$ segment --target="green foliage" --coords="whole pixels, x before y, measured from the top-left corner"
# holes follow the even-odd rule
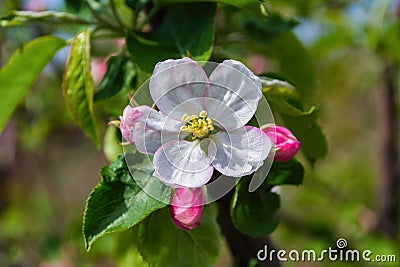
[[[314,163],[317,159],[325,156],[328,151],[328,146],[325,134],[322,131],[318,122],[318,111],[315,106],[309,108],[305,108],[304,99],[294,87],[288,83],[284,81],[263,79],[263,93],[274,110],[278,112],[281,118],[289,129],[293,132],[300,142],[302,150],[307,159],[310,163]]]
[[[275,230],[279,223],[276,217],[276,214],[280,207],[280,196],[270,191],[272,187],[280,185],[298,185],[302,184],[304,175],[304,169],[301,163],[295,159],[290,160],[292,161],[282,163],[274,162],[264,183],[254,192],[249,192],[251,176],[242,177],[236,187],[236,190],[231,203],[231,215],[232,221],[237,229],[247,235],[254,237],[260,237],[268,235]]]
[[[244,10],[248,11],[261,16],[265,16],[265,8],[263,4],[266,0],[210,0],[206,2],[212,2],[213,2],[221,4],[230,5],[238,8]],[[155,0],[154,2],[156,5],[161,7],[164,6],[176,3],[191,2],[205,2],[204,0]]]
[[[62,84],[63,93],[68,107],[74,119],[77,123],[99,148],[100,144],[98,131],[93,109],[93,84],[90,65],[90,37],[91,31],[88,29],[78,33],[75,37],[72,43],[67,63],[64,72]]]
[[[107,70],[97,90],[94,95],[94,100],[103,100],[111,97],[117,94],[121,91],[125,89],[130,89],[135,87],[136,83],[136,72],[130,59],[125,55],[125,51],[122,51],[119,55],[110,57],[107,63]]]
[[[187,56],[199,61],[224,59],[228,56],[245,62],[248,55],[261,54],[271,61],[278,74],[295,85],[275,80],[263,80],[263,92],[275,112],[300,140],[305,157],[313,163],[316,159],[325,155],[327,150],[326,140],[317,122],[317,109],[308,102],[316,83],[313,63],[304,47],[291,31],[298,22],[266,9],[265,1],[251,0],[153,0],[112,0],[108,1],[88,0],[67,0],[68,6],[82,14],[92,14],[87,20],[71,13],[47,11],[43,12],[14,11],[0,18],[0,26],[5,27],[36,24],[59,25],[90,25],[91,27],[76,34],[72,41],[70,52],[62,81],[62,88],[69,111],[76,122],[96,145],[101,146],[94,110],[95,103],[108,117],[118,117],[128,100],[125,93],[134,91],[137,81],[147,77],[159,61]],[[125,157],[116,155],[121,153],[121,147],[117,144],[121,135],[115,127],[107,129],[103,142],[106,158],[115,161],[100,171],[102,179],[89,196],[84,216],[83,228],[86,250],[90,249],[94,241],[107,234],[133,228],[135,245],[129,248],[127,238],[122,241],[126,246],[118,249],[126,252],[131,250],[135,252],[134,262],[139,262],[136,251],[152,266],[213,266],[218,258],[220,242],[215,206],[205,206],[201,226],[188,232],[176,228],[170,218],[167,206],[171,189],[153,177],[152,156],[146,156],[124,146]],[[280,196],[270,191],[274,186],[287,184],[298,185],[303,182],[304,170],[300,162],[294,159],[285,163],[274,163],[264,183],[255,192],[249,193],[250,176],[242,178],[237,185],[231,205],[231,218],[237,229],[252,237],[267,236],[279,226],[276,214],[280,207]],[[10,63],[0,71],[0,84],[2,88],[20,88],[20,90],[1,90],[0,95],[0,107],[7,109],[5,121],[45,64],[64,42],[56,38],[44,37],[37,45],[29,44],[22,51],[17,63],[14,55]],[[90,70],[91,39],[126,36],[127,55],[125,48],[116,56],[110,57],[107,72],[95,92]],[[148,90],[134,96],[140,104],[150,99]],[[8,78],[22,70],[27,74],[22,78]],[[157,200],[152,198],[154,191],[163,197]],[[100,48],[104,55],[109,55],[109,50]],[[21,55],[28,49],[33,56]],[[229,50],[233,42],[237,50]],[[25,64],[33,59],[36,64]],[[215,41],[219,49],[214,50]]]
[[[140,12],[142,10],[149,4],[149,0],[125,0],[126,5],[132,9],[136,12]]]
[[[398,240],[390,242],[385,237],[375,236],[376,221],[381,213],[375,211],[377,197],[373,197],[376,182],[374,176],[377,157],[375,139],[375,95],[370,89],[380,89],[384,65],[400,63],[398,4],[388,0],[374,1],[319,0],[273,1],[242,0],[64,0],[68,7],[81,11],[77,14],[49,11],[43,12],[13,11],[0,18],[0,27],[28,26],[2,30],[2,59],[9,56],[8,50],[36,36],[50,34],[55,28],[63,36],[75,35],[78,26],[86,25],[94,30],[93,38],[102,42],[105,38],[127,36],[130,59],[121,55],[110,59],[108,71],[95,94],[84,95],[79,103],[90,106],[84,98],[100,100],[94,103],[99,122],[103,125],[119,116],[128,102],[127,91],[132,91],[135,79],[145,81],[157,61],[187,56],[187,50],[198,58],[208,58],[211,53],[214,61],[234,58],[254,67],[254,58],[264,58],[266,74],[289,81],[296,87],[278,82],[264,87],[263,92],[279,122],[285,124],[300,140],[305,157],[313,163],[328,152],[326,138],[319,125],[319,109],[323,116],[321,122],[329,136],[335,151],[328,159],[318,163],[306,179],[307,185],[300,190],[292,187],[285,188],[281,197],[291,199],[283,209],[284,220],[272,237],[276,246],[287,249],[324,249],[332,245],[339,235],[348,238],[353,249],[373,249],[374,254],[399,254]],[[142,192],[120,161],[103,168],[103,179],[93,192],[88,204],[90,216],[86,242],[91,244],[103,234],[128,228],[133,223],[138,244],[133,244],[131,231],[123,231],[122,247],[112,248],[115,234],[102,239],[86,255],[81,240],[81,222],[76,214],[82,195],[94,181],[89,179],[80,180],[79,176],[90,178],[95,163],[104,159],[100,156],[93,161],[91,149],[82,139],[73,140],[74,146],[70,145],[69,125],[59,122],[65,120],[54,97],[60,97],[54,80],[58,75],[59,65],[55,60],[52,70],[39,81],[52,80],[51,86],[38,83],[15,118],[19,148],[23,139],[38,144],[38,136],[52,146],[35,146],[34,162],[45,162],[38,168],[28,164],[30,160],[18,160],[18,176],[30,178],[2,185],[0,195],[0,266],[15,266],[29,263],[36,266],[55,265],[97,266],[101,264],[128,266],[144,266],[136,247],[141,244],[141,253],[151,265],[170,266],[193,266],[192,255],[200,257],[209,253],[208,248],[217,252],[215,214],[206,209],[202,226],[191,232],[184,232],[174,227],[164,206],[135,224],[123,214],[129,198]],[[275,227],[279,196],[270,192],[271,186],[302,183],[304,169],[296,159],[286,163],[274,163],[264,184],[255,193],[249,194],[244,178],[238,185],[233,213],[236,227],[245,233],[260,237]],[[45,64],[64,42],[51,37],[42,37],[22,47],[0,71],[0,130]],[[117,128],[109,126],[103,139],[106,158],[115,160],[123,148],[116,144],[121,138]],[[306,49],[291,31],[296,23],[292,17],[302,17],[307,27],[298,29],[301,35],[310,24],[313,28],[305,35],[311,34],[310,48]],[[145,180],[149,177],[152,167],[139,159],[132,172]],[[4,0],[0,2],[0,10],[20,9],[26,1]],[[143,90],[135,99],[141,104],[153,101]],[[218,6],[218,13],[196,10],[196,6]],[[315,266],[347,266],[360,264],[325,262]],[[337,116],[338,109],[352,115],[346,121]],[[206,20],[218,25],[211,36]],[[314,60],[318,67],[318,85],[315,80]],[[319,89],[317,103],[312,99],[317,85]],[[88,174],[75,175],[81,169],[89,170]],[[213,226],[202,229],[211,217]],[[102,55],[107,56],[111,50],[101,48]],[[207,260],[200,259],[198,264],[211,265]],[[58,139],[51,143],[53,129]],[[136,203],[125,214],[133,214]],[[82,81],[89,77],[82,71]],[[179,7],[183,13],[171,12]],[[91,4],[91,15],[85,3]],[[174,37],[175,29],[182,31]],[[200,42],[202,51],[196,51]],[[255,259],[251,266],[259,265]],[[288,17],[279,16],[280,11]],[[67,25],[62,28],[50,26]],[[9,151],[1,147],[0,152]]]
[[[326,137],[318,123],[318,114],[317,110],[314,110],[309,114],[298,116],[293,116],[281,114],[282,119],[286,125],[294,134],[297,137],[301,144],[301,148],[308,161],[313,164],[318,158],[322,158],[327,154],[328,150],[328,145]]]
[[[148,181],[143,189],[141,188],[132,177],[123,156],[120,156],[117,160],[109,165],[102,168],[101,172],[102,180],[96,187],[90,195],[87,204],[84,217],[83,230],[86,247],[89,250],[94,241],[100,237],[113,232],[125,230],[133,227],[154,211],[167,205],[155,199],[154,199],[145,192],[146,191],[158,188],[162,188],[160,180],[151,177],[152,172],[147,172],[143,168],[135,170],[134,175],[142,174],[147,176]],[[169,196],[169,192],[165,192],[165,196]]]
[[[298,185],[302,184],[304,176],[304,169],[302,164],[295,158],[288,162],[274,162],[268,174],[266,182],[268,185],[275,186],[287,184],[294,185]]]
[[[6,65],[1,68],[0,73],[0,131],[2,130],[10,116],[26,94],[29,89],[42,70],[51,59],[57,51],[65,45],[65,41],[59,38],[48,36],[44,36],[36,39],[25,45],[14,53]]]
[[[292,31],[287,31],[262,47],[262,50],[265,54],[277,59],[279,62],[281,73],[286,79],[295,85],[299,92],[305,95],[309,95],[315,87],[316,83],[315,70],[314,64],[307,50],[298,39]]]
[[[276,213],[280,206],[280,197],[275,193],[270,192],[270,186],[265,182],[254,192],[250,192],[248,191],[250,180],[248,176],[242,178],[236,186],[236,190],[231,203],[231,215],[232,221],[236,228],[243,233],[252,237],[261,237],[269,234],[277,228],[278,222],[276,218]]]
[[[263,93],[266,98],[276,111],[282,114],[294,116],[298,116],[307,115],[311,114],[316,108],[313,106],[305,110],[303,102],[304,102],[299,93],[292,85],[284,81],[266,78],[262,77]]]
[[[214,266],[219,254],[220,245],[219,232],[219,228],[216,220],[217,210],[215,206],[204,206],[203,217],[200,226],[191,231],[184,231],[176,227],[172,222],[168,209],[162,209],[155,212],[134,229],[135,237],[139,251],[143,258],[152,266],[174,267],[178,266],[187,267],[201,267]]]
[[[138,33],[130,32],[127,36],[127,48],[132,58],[140,68],[149,73],[153,71],[154,66],[159,62],[168,59],[179,58],[186,55],[190,55],[195,60],[205,61],[209,59],[213,50],[216,4],[212,3],[188,3],[182,4],[178,3],[165,7],[162,12],[157,13],[157,18],[160,20],[154,31],[149,33]],[[179,17],[179,23],[176,22]]]
[[[233,40],[221,38],[223,48],[234,45],[235,49],[229,56],[237,57],[240,60],[244,52],[261,54],[272,60],[276,60],[277,66],[275,71],[282,77],[294,84],[301,94],[309,97],[316,85],[315,69],[314,64],[307,50],[291,30],[298,22],[292,19],[288,19],[283,17],[277,13],[269,12],[268,16],[259,18],[250,16],[242,12],[235,12],[227,16],[227,23],[243,35],[243,38]]]
[[[72,8],[73,10],[78,11],[81,9],[85,1],[86,0],[64,0],[67,6]]]
[[[249,35],[253,39],[261,44],[265,44],[280,36],[282,34],[292,29],[296,24],[297,26],[297,21],[284,19],[283,17],[278,14],[270,12],[268,15],[268,17],[261,20],[255,17],[245,16],[240,20],[240,27],[242,31]]]

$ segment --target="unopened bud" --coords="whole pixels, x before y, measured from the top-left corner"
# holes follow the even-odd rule
[[[195,228],[200,225],[202,215],[204,200],[203,193],[201,188],[186,188],[182,187],[174,190],[171,197],[171,202],[170,211],[172,220],[177,227],[183,230],[189,231]]]
[[[267,134],[267,135],[275,147],[275,152],[274,161],[281,162],[286,162],[291,160],[296,154],[300,148],[300,143],[294,135],[286,128],[281,126],[271,125],[267,125],[260,128]]]

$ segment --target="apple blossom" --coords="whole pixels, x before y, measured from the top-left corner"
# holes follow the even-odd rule
[[[188,58],[174,60],[167,60],[157,64],[149,83],[150,94],[159,111],[148,106],[130,107],[126,108],[121,119],[121,130],[125,139],[136,144],[137,151],[147,154],[154,154],[153,163],[155,170],[153,175],[168,185],[195,188],[206,184],[210,179],[215,169],[224,175],[234,177],[239,177],[253,173],[262,165],[271,148],[271,142],[261,129],[245,125],[253,117],[262,96],[260,79],[241,63],[233,60],[226,60],[218,65],[208,76],[198,63]]]

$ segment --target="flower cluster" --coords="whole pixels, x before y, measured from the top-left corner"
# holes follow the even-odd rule
[[[226,176],[239,177],[250,174],[257,170],[263,163],[271,149],[271,143],[266,134],[258,128],[244,125],[254,116],[258,103],[262,96],[260,79],[241,63],[233,60],[226,60],[217,66],[208,78],[203,69],[194,61],[188,58],[174,60],[167,60],[157,64],[149,83],[150,94],[159,111],[148,106],[126,107],[120,120],[121,133],[126,140],[135,144],[138,151],[147,154],[154,154],[153,162],[155,170],[153,175],[169,186],[196,188],[208,183],[213,173],[214,169]]]
[[[153,164],[155,170],[153,175],[166,184],[173,187],[170,210],[172,219],[176,226],[184,230],[192,230],[200,224],[204,201],[201,187],[209,181],[214,171],[230,177],[241,177],[255,172],[263,163],[274,145],[276,152],[275,161],[289,160],[297,151],[293,153],[295,147],[299,148],[299,144],[295,138],[292,140],[292,135],[278,127],[262,129],[246,125],[254,115],[262,95],[260,79],[241,63],[233,60],[226,60],[218,65],[209,76],[198,63],[188,58],[168,60],[157,64],[149,83],[150,94],[158,111],[148,106],[126,107],[120,119],[120,128],[125,141],[135,144],[138,151],[145,154],[154,154]],[[287,136],[291,141],[287,141]]]

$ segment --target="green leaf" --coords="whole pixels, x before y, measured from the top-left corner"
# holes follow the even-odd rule
[[[274,186],[281,185],[285,184],[298,185],[302,184],[304,176],[304,169],[301,163],[297,159],[293,159],[288,162],[274,162],[268,174],[266,181],[269,185]]]
[[[147,0],[125,0],[125,4],[130,8],[136,12],[138,13],[139,12],[145,8],[149,3],[151,1]]]
[[[95,119],[93,108],[93,84],[90,66],[90,37],[91,31],[88,29],[78,33],[73,40],[63,77],[62,86],[63,91],[67,105],[75,121],[92,140],[98,147],[100,146],[97,125]]]
[[[323,157],[327,154],[328,148],[327,140],[318,123],[318,112],[315,106],[307,109],[304,108],[304,100],[294,87],[287,82],[273,79],[268,79],[262,76],[263,94],[267,99],[273,110],[277,111],[288,128],[293,132],[300,142],[302,150],[308,161],[313,164],[317,159]]]
[[[127,35],[127,48],[133,60],[140,68],[151,74],[156,63],[171,58],[180,58],[189,54],[193,59],[201,61],[206,61],[210,58],[213,48],[216,5],[215,3],[200,2],[202,3],[180,3],[167,6],[163,11],[155,14],[160,20],[160,24],[153,33],[134,33],[132,32]]]
[[[240,59],[244,53],[261,54],[277,62],[276,71],[288,81],[295,85],[301,94],[308,96],[313,88],[316,86],[316,81],[314,64],[307,50],[302,44],[291,30],[293,26],[298,23],[293,20],[285,18],[276,13],[270,12],[267,17],[250,17],[240,12],[237,12],[232,14],[228,13],[226,19],[230,28],[234,28],[242,34],[242,38],[226,38],[220,37],[219,42],[226,51],[221,54]]]
[[[139,251],[143,258],[151,266],[175,267],[180,266],[201,267],[214,266],[219,254],[220,245],[219,232],[219,228],[216,219],[217,212],[215,206],[205,206],[203,212],[203,217],[200,226],[191,231],[184,231],[176,227],[172,222],[169,211],[167,208],[155,212],[134,229],[135,237]]]
[[[80,11],[85,1],[86,0],[65,0],[66,5],[72,9],[77,12]]]
[[[232,199],[231,208],[231,216],[234,226],[243,233],[252,237],[260,237],[268,235],[275,230],[278,225],[278,221],[276,218],[276,213],[279,209],[280,205],[280,197],[275,193],[270,192],[270,187],[267,183],[263,183],[257,190],[251,193],[248,191],[250,179],[250,177],[242,177],[236,187],[235,195]]]
[[[265,44],[280,36],[282,34],[290,30],[299,23],[294,20],[285,19],[277,13],[269,12],[268,17],[261,20],[255,17],[244,16],[240,21],[240,25],[241,30],[248,34],[252,38],[258,42]]]
[[[158,179],[152,177],[152,173],[151,168],[143,169],[133,169],[133,175],[139,175],[146,176],[148,181],[142,189],[133,178],[126,164],[123,156],[120,156],[117,160],[109,165],[102,168],[101,172],[102,180],[91,193],[86,206],[83,224],[83,233],[87,250],[89,250],[94,241],[100,237],[113,232],[129,229],[137,224],[154,211],[168,205],[149,196],[145,191],[158,190],[164,190],[165,196],[169,197],[169,188],[165,187]]]
[[[265,9],[262,4],[265,0],[211,0],[207,2],[212,2],[229,5],[245,10],[249,11],[255,13],[253,14],[265,15]],[[203,0],[155,0],[154,3],[158,6],[163,6],[175,3],[188,2],[206,2]]]
[[[49,36],[45,36],[36,39],[26,44],[15,52],[7,63],[0,70],[0,131],[2,130],[10,116],[26,94],[28,90],[36,79],[42,70],[51,59],[57,51],[65,45],[65,41],[59,38]]]
[[[94,101],[103,100],[111,97],[117,94],[126,88],[134,88],[136,83],[136,73],[133,67],[133,64],[125,54],[125,51],[122,51],[119,55],[110,57],[107,64],[108,65],[107,70],[97,90],[94,95]]]
[[[262,34],[253,34],[250,32],[243,31],[242,33],[248,37],[250,42],[245,45],[251,49],[253,53],[261,53],[276,60],[279,65],[279,69],[278,70],[279,74],[285,78],[285,80],[290,81],[299,91],[302,95],[307,96],[312,92],[312,90],[316,85],[315,69],[314,64],[307,50],[297,38],[292,31],[288,30],[273,36],[275,38],[270,38],[271,36],[267,35],[262,36]]]
[[[288,80],[292,82],[301,93],[306,95],[314,88],[316,84],[315,69],[314,64],[306,49],[294,34],[293,32],[287,31],[274,40],[272,40],[270,44],[265,47],[269,54],[274,55],[278,59],[282,73]]]
[[[84,24],[82,25],[90,24],[90,22],[79,17],[71,13],[64,12],[46,11],[39,12],[27,11],[12,11],[8,14],[0,17],[0,26],[3,27],[20,26],[38,23],[45,24],[58,25]]]
[[[294,116],[299,116],[308,115],[314,112],[316,108],[315,105],[307,109],[304,108],[303,100],[297,90],[290,84],[284,81],[273,79],[268,79],[262,76],[263,93],[266,98],[271,106],[277,111],[282,114]]]
[[[319,158],[323,157],[327,154],[328,150],[328,144],[325,135],[319,125],[317,120],[318,116],[318,112],[315,108],[311,113],[299,116],[293,116],[282,114],[281,113],[281,117],[286,126],[290,129],[300,142],[301,144],[301,149],[308,161],[312,164]]]

